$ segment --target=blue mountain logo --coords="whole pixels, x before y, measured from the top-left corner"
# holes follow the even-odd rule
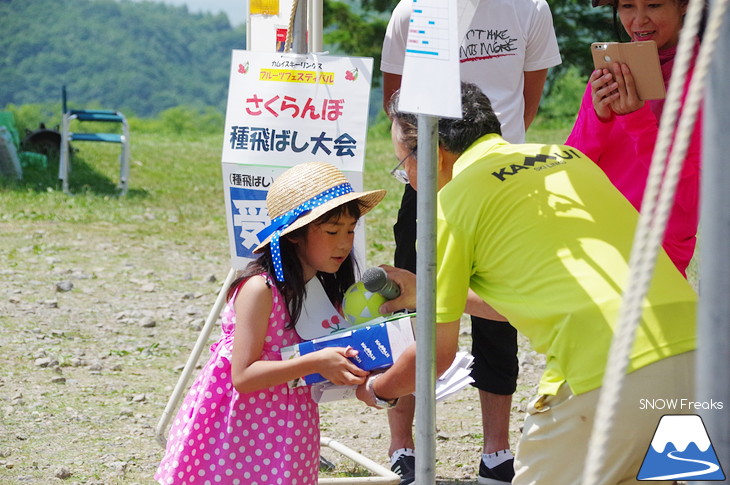
[[[726,479],[701,417],[697,415],[666,415],[661,418],[637,476],[638,481],[671,481],[679,479],[686,480],[721,481]]]

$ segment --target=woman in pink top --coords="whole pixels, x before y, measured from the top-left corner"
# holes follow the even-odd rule
[[[565,143],[581,150],[600,166],[613,183],[636,208],[640,210],[658,131],[664,100],[641,101],[637,95],[628,66],[615,64],[611,70],[596,70],[591,75],[573,129]],[[668,87],[684,16],[689,0],[593,0],[594,6],[611,4],[632,41],[654,40],[657,44],[665,86]],[[686,269],[694,253],[699,216],[699,191],[701,148],[701,113],[699,113],[689,144],[663,243],[664,248],[679,270],[686,275]],[[684,104],[689,81],[689,77],[681,100]],[[695,47],[695,58],[699,45],[699,41]]]

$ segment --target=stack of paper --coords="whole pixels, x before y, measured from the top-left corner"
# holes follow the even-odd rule
[[[436,397],[436,401],[442,400],[454,394],[475,380],[470,376],[471,368],[474,359],[472,355],[465,351],[457,352],[452,364],[442,376],[437,379],[435,390]]]

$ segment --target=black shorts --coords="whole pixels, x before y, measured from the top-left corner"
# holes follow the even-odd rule
[[[417,192],[408,184],[406,184],[396,222],[393,227],[394,238],[395,242],[394,262],[394,266],[408,270],[414,273],[416,272],[416,238]]]
[[[507,322],[495,321],[472,316],[472,353],[474,360],[471,376],[474,380],[472,384],[475,388],[495,394],[506,395],[512,395],[516,389],[519,366],[517,354],[517,330]]]
[[[515,392],[519,367],[517,355],[517,331],[508,322],[501,322],[472,317],[472,354],[475,358],[471,374],[475,381],[472,385],[479,389],[496,394],[510,395]],[[406,185],[402,198],[397,220],[393,228],[395,243],[394,266],[416,272],[416,233],[417,193],[410,185]]]

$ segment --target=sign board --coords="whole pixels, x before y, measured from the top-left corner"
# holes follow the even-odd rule
[[[266,197],[268,189],[275,179],[289,167],[263,166],[224,163],[222,168],[228,232],[231,254],[231,266],[235,269],[240,269],[257,256],[252,252],[260,242],[257,236],[258,232],[268,225],[270,220],[266,207]],[[355,191],[363,190],[362,172],[353,172],[343,171]],[[357,226],[355,237],[355,248],[365,248],[365,242],[362,221]],[[364,261],[365,254],[358,254],[359,260]]]
[[[250,50],[268,52],[283,52],[283,47],[290,21],[293,4],[293,0],[250,0],[247,24],[247,48]]]
[[[414,0],[409,26],[401,87],[401,95],[398,107],[400,111],[450,118],[461,118],[461,94],[459,60],[459,16],[466,18],[474,15],[474,6],[471,0],[450,1],[434,0]],[[439,93],[438,97],[432,94]]]
[[[279,15],[280,7],[279,0],[250,0],[250,14],[271,15]]]
[[[254,256],[252,252],[259,242],[256,234],[269,223],[265,200],[268,189],[275,178],[288,168],[303,162],[320,161],[330,163],[343,171],[356,191],[362,190],[362,173],[365,155],[369,98],[372,70],[372,59],[300,54],[269,53],[233,50],[222,155],[222,174],[233,269],[241,268]],[[361,227],[356,233],[356,247],[364,248],[364,235]]]

